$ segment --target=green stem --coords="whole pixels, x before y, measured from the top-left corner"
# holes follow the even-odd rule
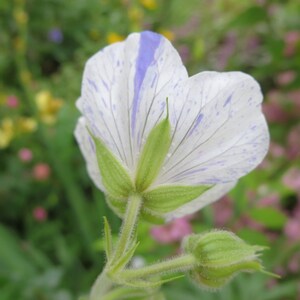
[[[127,250],[130,243],[137,223],[140,210],[142,202],[142,198],[141,196],[137,194],[132,194],[134,195],[129,196],[125,215],[122,227],[116,247],[113,259],[113,262],[116,262],[125,252]]]
[[[92,287],[90,294],[89,300],[104,300],[103,297],[104,295],[108,293],[113,286],[113,282],[107,277],[105,270],[103,270],[103,271],[97,278],[95,282]]]
[[[177,272],[179,271],[188,270],[196,266],[196,260],[193,255],[188,254],[184,255],[165,261],[161,262],[148,266],[143,267],[138,269],[130,269],[122,271],[119,276],[123,279],[130,280],[139,279],[143,277],[151,276],[156,275],[160,275],[163,273]]]

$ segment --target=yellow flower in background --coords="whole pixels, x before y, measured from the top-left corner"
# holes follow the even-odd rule
[[[143,10],[141,8],[134,6],[133,6],[129,8],[128,12],[128,16],[131,21],[135,23],[137,23],[141,22],[144,16]]]
[[[0,104],[2,105],[6,103],[7,95],[3,93],[0,93]]]
[[[36,130],[37,128],[37,122],[34,118],[28,117],[22,117],[18,119],[17,123],[18,131],[21,133],[30,133]]]
[[[17,23],[21,25],[22,25],[26,24],[28,20],[28,16],[26,12],[20,9],[16,9],[13,13],[14,18]]]
[[[90,30],[89,33],[90,38],[95,41],[99,40],[101,35],[100,36],[100,31],[97,29],[94,28]]]
[[[114,32],[111,32],[107,34],[107,41],[110,45],[111,44],[124,40],[124,36],[120,35],[119,34]]]
[[[45,90],[40,92],[36,94],[35,100],[41,119],[42,122],[49,125],[54,124],[56,121],[57,114],[63,103],[62,99],[54,98],[50,92]]]
[[[140,3],[146,8],[150,10],[155,10],[157,7],[158,6],[156,0],[140,0]]]
[[[14,133],[14,127],[12,119],[8,118],[5,118],[1,121],[0,126],[0,149],[3,149],[7,147],[10,143],[13,137]]]
[[[162,29],[160,30],[159,31],[160,35],[161,34],[166,38],[171,41],[174,41],[175,37],[175,34],[171,31],[166,29]]]
[[[19,52],[21,52],[25,50],[25,46],[26,46],[24,39],[23,39],[20,37],[16,37],[13,41],[14,48]]]
[[[32,77],[31,73],[27,70],[22,70],[20,73],[21,80],[26,84],[29,84],[31,82],[32,78]]]

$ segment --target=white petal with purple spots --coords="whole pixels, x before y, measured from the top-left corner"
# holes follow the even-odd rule
[[[179,87],[169,100],[171,121],[173,126],[173,140],[169,155],[165,162],[164,167],[156,182],[160,184],[215,184],[231,182],[246,174],[258,165],[266,154],[269,142],[269,135],[264,117],[261,112],[262,95],[258,84],[252,77],[240,72],[219,73],[215,72],[204,72],[190,78]]]
[[[95,184],[98,188],[105,192],[104,186],[103,186],[100,173],[98,166],[96,155],[94,142],[93,141],[88,132],[86,127],[86,123],[84,117],[80,117],[77,123],[75,131],[75,136],[78,142],[81,151],[86,161],[88,173],[91,178]]]
[[[83,77],[81,98],[77,101],[77,105],[83,116],[79,120],[76,128],[75,135],[87,163],[88,172],[97,186],[104,191],[92,140],[86,128],[87,125],[95,136],[100,138],[122,163],[134,180],[139,154],[150,131],[166,114],[166,98],[169,99],[169,118],[172,129],[172,143],[163,167],[155,182],[150,188],[160,185],[212,185],[211,189],[204,193],[198,198],[166,215],[168,219],[191,213],[216,200],[232,188],[240,177],[248,173],[260,163],[266,154],[269,144],[269,133],[261,108],[262,96],[259,85],[252,77],[240,72],[219,73],[215,72],[203,72],[189,78],[178,54],[169,41],[162,36],[151,32],[133,33],[123,42],[116,43],[103,49],[90,58],[86,65]]]

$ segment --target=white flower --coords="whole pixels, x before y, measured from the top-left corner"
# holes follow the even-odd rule
[[[171,145],[159,174],[149,189],[164,185],[198,185],[211,187],[197,198],[169,212],[165,213],[164,217],[171,218],[191,213],[216,200],[226,193],[236,184],[237,180],[255,168],[262,160],[267,153],[269,142],[269,134],[265,119],[261,111],[262,94],[258,83],[249,75],[239,72],[202,72],[189,78],[178,54],[169,41],[159,34],[147,31],[140,33],[133,33],[123,42],[119,42],[104,48],[88,60],[84,71],[81,96],[77,103],[78,107],[82,114],[78,122],[75,134],[86,161],[89,174],[97,186],[106,193],[97,162],[94,143],[87,129],[96,137],[100,138],[107,147],[119,160],[134,182],[139,155],[151,130],[166,117],[166,101],[168,97],[169,109],[169,121],[171,125]]]

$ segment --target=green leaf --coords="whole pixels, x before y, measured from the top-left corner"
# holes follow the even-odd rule
[[[260,208],[255,208],[251,210],[249,214],[254,220],[264,225],[268,228],[273,229],[282,229],[285,224],[287,220],[287,216],[282,212],[273,208],[269,207],[262,207]]]
[[[21,241],[18,240],[13,231],[7,230],[4,226],[0,225],[0,261],[1,271],[8,272],[15,276],[26,277],[31,276],[37,272],[37,266],[31,261],[26,253],[22,247]]]
[[[209,186],[173,186],[160,186],[154,189],[147,192],[143,193],[144,203],[144,207],[152,211],[160,213],[167,213],[172,211],[194,199],[198,197],[210,188]]]
[[[248,228],[243,228],[237,232],[237,234],[241,239],[246,241],[248,243],[252,244],[256,244],[264,246],[269,246],[270,244],[269,240],[268,239],[265,234],[259,231]]]
[[[104,228],[105,246],[105,251],[107,259],[108,260],[110,260],[112,256],[112,237],[111,230],[110,226],[106,217],[104,217]]]
[[[99,138],[97,138],[89,131],[94,141],[96,148],[96,153],[99,169],[101,173],[103,184],[108,194],[114,197],[127,197],[134,189],[132,181],[129,175],[122,165],[119,161]]]
[[[258,6],[252,6],[247,9],[239,14],[230,22],[228,26],[231,27],[240,27],[238,28],[252,26],[260,22],[264,22],[268,17],[266,10],[262,7]]]
[[[137,191],[141,192],[150,186],[150,184],[154,181],[158,174],[164,161],[169,149],[171,140],[170,130],[170,125],[169,121],[167,117],[152,129],[148,137],[143,149],[138,163],[136,181],[136,187]]]

